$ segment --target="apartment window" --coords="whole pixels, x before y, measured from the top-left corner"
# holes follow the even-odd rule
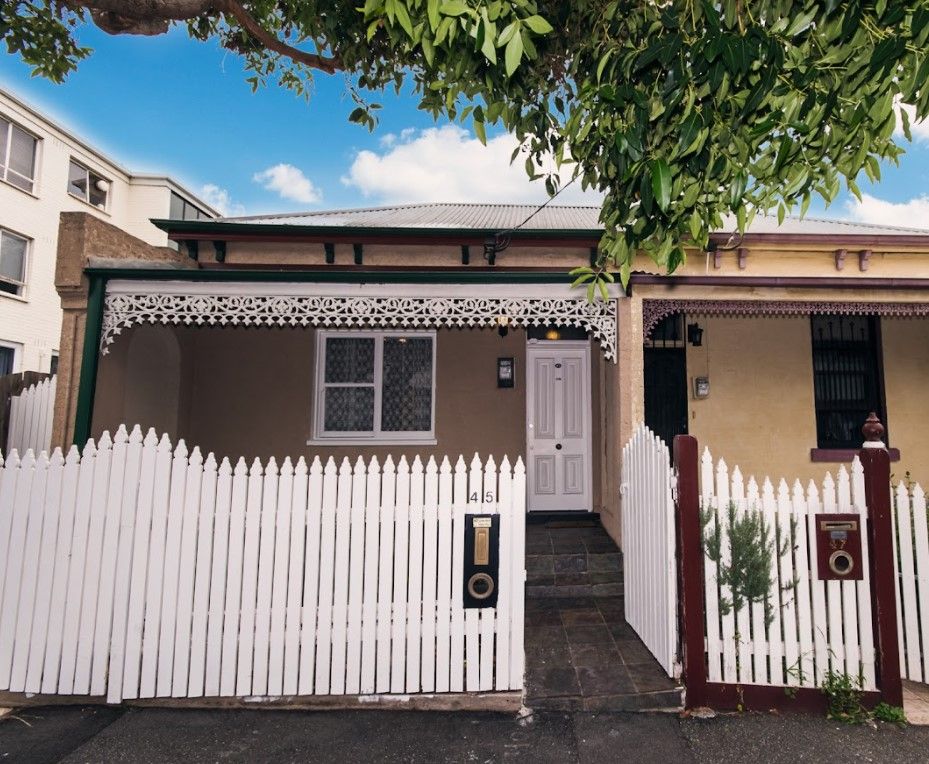
[[[317,345],[316,438],[321,440],[414,442],[432,440],[434,436],[435,333],[345,332],[319,331]]]
[[[4,229],[0,229],[0,292],[21,296],[25,287],[29,240]]]
[[[36,160],[38,139],[30,133],[0,115],[0,178],[13,185],[28,192],[33,192],[35,183]]]
[[[176,193],[171,192],[170,207],[169,217],[173,220],[211,220],[211,216],[199,208],[192,204]]]
[[[851,449],[860,447],[862,442],[861,428],[870,412],[874,410],[883,421],[883,388],[879,338],[879,319],[872,317],[825,315],[811,318],[815,401],[818,447],[822,449]]]
[[[107,205],[110,182],[106,179],[75,161],[71,160],[69,167],[68,192],[74,196],[105,211]]]

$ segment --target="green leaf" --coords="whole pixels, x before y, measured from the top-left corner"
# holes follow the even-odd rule
[[[505,69],[508,77],[512,75],[518,67],[524,51],[522,36],[521,34],[515,34],[506,45],[505,54]]]
[[[666,211],[670,203],[671,183],[671,173],[668,163],[663,159],[657,159],[651,161],[651,186],[655,200],[662,211]]]
[[[439,0],[427,0],[427,14],[432,32],[436,31],[440,22],[440,5]]]
[[[473,125],[475,133],[480,142],[485,146],[487,141],[485,129],[485,122],[476,118],[473,121]]]
[[[463,15],[469,12],[469,8],[468,5],[460,0],[449,0],[443,3],[440,8],[442,15],[455,17]]]
[[[524,23],[534,32],[541,35],[547,34],[553,31],[552,25],[542,17],[537,15],[533,15],[524,19]]]

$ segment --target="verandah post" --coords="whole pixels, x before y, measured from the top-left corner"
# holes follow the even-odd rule
[[[893,522],[891,504],[890,465],[889,453],[882,440],[884,428],[873,411],[862,429],[866,441],[858,454],[864,470],[865,496],[869,519],[867,533],[870,555],[870,574],[874,624],[874,641],[877,651],[878,686],[884,701],[893,706],[902,706],[902,688],[897,627],[895,586],[896,566],[893,549]]]
[[[678,577],[679,575],[681,638],[683,657],[683,677],[686,688],[686,707],[693,708],[708,705],[706,663],[705,665],[703,565],[698,477],[698,445],[695,437],[687,435],[677,435],[673,441],[674,461],[677,471]]]

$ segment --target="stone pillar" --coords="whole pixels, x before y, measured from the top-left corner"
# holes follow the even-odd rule
[[[86,328],[89,282],[85,272],[88,267],[127,268],[140,267],[197,268],[196,263],[171,248],[154,246],[140,240],[89,213],[79,212],[63,212],[60,216],[55,282],[62,303],[63,315],[57,388],[52,435],[52,446],[69,447],[73,441]]]

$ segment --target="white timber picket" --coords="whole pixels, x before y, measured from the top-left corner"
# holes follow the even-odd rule
[[[470,692],[480,690],[480,613],[478,609],[470,608],[465,611],[465,689]],[[468,483],[467,509],[469,513],[480,512],[483,490],[483,474],[482,467],[479,457],[475,454],[469,466]],[[466,527],[465,532],[469,533],[473,530]]]
[[[845,645],[843,637],[842,611],[842,594],[841,581],[829,580],[826,584],[826,597],[828,616],[828,636],[827,640],[830,666],[834,672],[846,672],[846,656]],[[822,513],[831,514],[837,512],[837,506],[836,483],[831,473],[827,473],[823,483],[822,498]]]
[[[289,557],[292,529],[295,475],[293,464],[288,456],[282,464],[278,486],[277,508],[274,529],[274,553],[269,634],[267,679],[263,693],[272,696],[279,696],[283,693],[286,626],[289,579]],[[302,548],[304,540],[301,532],[299,540]],[[256,675],[259,657],[256,651]]]
[[[478,690],[485,691],[493,689],[493,683],[495,648],[494,641],[496,625],[496,617],[499,611],[499,606],[495,608],[480,608],[480,665]],[[484,466],[482,500],[481,512],[485,514],[497,514],[497,471],[493,456],[488,456]],[[500,669],[505,670],[505,666]]]
[[[523,689],[525,660],[524,649],[524,636],[525,582],[526,578],[525,565],[526,470],[522,457],[517,457],[514,467],[511,491],[512,499],[511,515],[512,521],[512,544],[510,558],[511,572],[509,597],[511,601],[510,632],[511,643],[509,652],[510,670],[509,687],[514,690]]]
[[[813,644],[813,652],[815,664],[815,685],[822,685],[830,666],[830,657],[828,647],[829,613],[827,607],[827,582],[810,573]],[[815,483],[811,478],[807,488],[807,506],[808,516],[806,525],[808,542],[810,548],[809,559],[812,572],[817,559],[815,547],[816,531],[816,515],[821,512],[820,493]]]
[[[395,511],[395,533],[393,602],[392,609],[393,621],[391,635],[391,669],[390,692],[395,693],[402,693],[406,686],[406,639],[408,580],[408,563],[410,524],[410,470],[406,457],[402,455],[397,464]]]
[[[197,575],[197,522],[201,509],[200,502],[204,471],[203,457],[199,448],[195,446],[186,465],[180,465],[184,472],[184,491],[179,521],[175,520],[175,524],[180,528],[180,537],[175,546],[168,545],[169,553],[173,555],[177,566],[177,586],[172,588],[175,612],[173,630],[168,619],[162,619],[162,641],[170,644],[171,662],[166,661],[159,665],[159,695],[169,694],[176,698],[184,697],[189,691],[188,673],[190,669],[190,634],[193,621],[194,591]],[[170,598],[165,597],[166,607]]]
[[[337,527],[338,495],[343,484],[342,473],[349,468],[347,460],[343,460],[341,473],[330,456],[325,466],[322,493],[322,504],[319,579],[319,596],[318,619],[310,612],[305,611],[302,644],[306,645],[310,637],[308,629],[317,632],[314,693],[324,695],[332,693],[331,668],[333,657],[335,583],[336,564],[340,556],[337,547],[337,533],[341,533],[345,540],[345,549],[347,555],[347,535],[344,528],[344,519],[342,529]],[[344,639],[344,619],[341,635]],[[308,654],[305,648],[302,653]],[[344,585],[344,577],[340,584]]]
[[[797,629],[796,601],[797,597],[795,582],[793,551],[795,544],[793,536],[793,507],[786,479],[781,479],[778,486],[777,499],[777,526],[779,531],[776,538],[776,554],[780,554],[780,573],[778,590],[772,598],[775,606],[781,613],[783,635],[786,681],[797,682],[800,669],[799,639]]]
[[[185,509],[189,463],[189,457],[196,460],[198,470],[203,460],[196,446],[189,455],[185,442],[180,440],[172,461],[165,544],[160,625],[158,644],[156,696],[171,697],[174,662],[174,639],[178,610],[178,591],[181,576],[179,562],[181,551],[183,516]],[[197,490],[199,490],[199,479],[197,479]]]
[[[720,612],[720,617],[723,652],[723,671],[725,676],[731,680],[737,677],[737,668],[738,640],[736,636],[735,615],[733,608],[733,598],[730,586],[721,581],[719,585],[720,602],[728,601],[730,607],[724,612]],[[716,475],[716,500],[718,521],[722,531],[720,553],[720,564],[725,567],[731,563],[731,546],[730,542],[731,520],[729,509],[730,497],[730,489],[728,467],[724,460],[720,459],[717,464]]]
[[[767,623],[764,603],[756,602],[751,605],[752,631],[752,665],[754,682],[758,684],[769,684]],[[754,476],[750,476],[747,484],[745,502],[743,512],[757,512],[762,505],[758,484]],[[772,536],[774,531],[770,523],[766,523],[765,527]],[[733,471],[734,476],[737,472],[741,478],[742,475],[737,465]]]
[[[859,642],[861,671],[860,675],[864,686],[877,687],[877,660],[874,642],[873,618],[870,582],[867,580],[870,574],[870,550],[867,542],[869,517],[866,504],[864,470],[860,460],[857,456],[853,460],[850,468],[851,480],[850,505],[846,511],[859,514],[859,527],[863,538],[862,547],[861,568],[865,576],[864,580],[854,582],[857,596],[857,616],[859,631]]]
[[[509,689],[510,675],[510,636],[512,609],[511,600],[514,589],[513,580],[514,570],[509,557],[515,552],[515,542],[513,536],[512,469],[508,458],[505,454],[500,463],[497,502],[500,526],[499,537],[499,588],[496,612],[495,677],[495,689],[499,691]]]
[[[365,694],[373,694],[376,686],[377,628],[378,567],[380,562],[380,499],[381,477],[380,466],[376,457],[372,457],[368,466],[364,510],[364,572],[362,598],[360,680],[360,693]]]
[[[15,693],[24,690],[37,582],[45,500],[49,463],[47,455],[44,451],[39,454],[32,468],[33,474],[27,513],[27,525],[20,572],[15,581],[13,605],[16,613],[15,627],[9,630],[10,639],[9,648],[10,672],[9,689]]]
[[[421,642],[421,687],[423,692],[434,692],[436,685],[436,657],[437,571],[438,493],[438,466],[431,455],[426,466],[423,511],[422,619]]]
[[[902,677],[916,682],[929,683],[929,531],[927,527],[927,507],[926,496],[920,484],[900,480],[892,492],[894,513],[894,551],[896,566],[898,636]]]
[[[722,682],[722,643],[718,616],[719,610],[719,593],[716,561],[708,556],[704,558],[704,584],[707,615],[706,619],[708,666],[708,677],[711,682]],[[701,507],[703,512],[709,514],[705,535],[711,537],[719,527],[719,514],[715,502],[712,458],[709,449],[705,447],[701,459]]]
[[[376,637],[376,692],[380,694],[391,692],[391,643],[393,608],[393,594],[394,582],[393,573],[395,546],[395,532],[396,470],[392,456],[388,455],[383,465],[379,519],[380,537],[379,558]]]
[[[110,702],[135,699],[396,693],[509,690],[522,688],[525,478],[524,463],[475,456],[468,466],[460,456],[454,472],[448,457],[406,460],[335,462],[275,460],[222,460],[148,431],[120,427],[112,440],[106,432],[79,451],[0,456],[0,605],[0,691],[103,696]],[[497,607],[463,610],[464,516],[470,512],[497,515],[501,531]]]
[[[41,693],[42,672],[48,637],[48,631],[51,613],[50,608],[53,586],[62,498],[62,494],[65,460],[60,448],[56,448],[49,461],[43,518],[43,527],[40,556],[37,562],[39,566],[35,597],[35,606],[29,644],[27,669],[22,688],[28,693]]]
[[[845,637],[846,661],[846,672],[853,677],[861,677],[861,654],[860,637],[858,625],[858,604],[859,588],[856,581],[841,581],[843,605],[843,630]],[[850,512],[852,508],[851,503],[851,494],[850,477],[845,465],[841,465],[838,472],[837,491],[837,508],[839,512]]]
[[[275,560],[276,530],[278,513],[289,519],[289,504],[282,510],[278,505],[283,468],[279,473],[275,458],[271,456],[264,475],[259,524],[258,556],[256,568],[257,574],[253,648],[247,659],[252,665],[252,675],[249,693],[260,696],[267,695],[270,642],[272,596]]]
[[[219,694],[225,696],[236,695],[238,640],[240,625],[240,610],[242,591],[246,512],[246,505],[248,501],[249,483],[248,469],[244,459],[240,457],[233,472],[225,596],[225,604],[223,626]]]
[[[795,479],[792,490],[791,501],[795,516],[796,537],[793,549],[795,556],[796,585],[795,590],[799,653],[799,665],[796,678],[801,686],[815,686],[814,639],[813,616],[811,610],[811,572],[816,564],[815,541],[812,546],[813,556],[810,557],[811,546],[808,531],[808,510],[807,501],[800,481]]]
[[[91,497],[95,462],[97,451],[95,443],[92,439],[85,444],[79,466],[73,542],[69,564],[64,626],[62,634],[62,651],[58,692],[67,695],[74,694],[75,675],[81,614],[81,599],[83,588],[88,542],[89,527],[91,522]],[[13,542],[15,535],[11,534],[10,561],[14,560]],[[2,680],[2,666],[0,666],[0,687],[4,684]],[[25,499],[16,502],[23,507]]]
[[[349,566],[351,522],[351,506],[353,495],[352,467],[348,459],[344,458],[339,469],[336,514],[336,534],[334,580],[332,606],[331,658],[329,686],[331,694],[344,694],[346,685],[347,627],[349,592]]]
[[[923,682],[929,682],[929,529],[927,529],[927,516],[926,497],[920,485],[915,484],[912,494],[912,505],[914,521],[914,544],[916,553],[918,598],[921,645],[921,663],[919,672],[908,677]]]
[[[353,474],[349,519],[350,525],[350,538],[348,586],[347,639],[345,659],[345,680],[344,691],[349,694],[358,694],[360,690],[363,591],[364,569],[366,473],[364,462],[360,456],[357,457]]]
[[[233,504],[233,468],[229,459],[224,457],[220,464],[217,475],[212,557],[210,564],[209,612],[207,619],[205,661],[202,695],[213,697],[220,695],[222,669],[223,641],[223,629],[228,595],[227,576],[230,544],[232,540],[231,511]],[[197,686],[191,685],[191,696],[198,697]]]
[[[741,607],[734,613],[737,636],[738,675],[740,683],[751,682],[753,678],[753,641],[756,630],[763,627],[763,623],[752,623],[750,612],[751,606],[747,603],[742,603]],[[745,488],[741,471],[736,464],[731,472],[731,494],[730,499],[735,509],[735,515],[739,520],[743,519],[747,511]]]
[[[439,488],[436,548],[437,561],[436,620],[435,692],[448,692],[450,685],[451,634],[452,630],[451,616],[453,599],[452,552],[453,474],[449,458],[444,456],[439,469]],[[505,548],[501,545],[501,551]]]
[[[292,506],[285,644],[283,692],[288,695],[312,693],[315,652],[316,608],[318,597],[320,527],[322,500],[322,465],[318,457],[314,457],[308,470],[304,457],[300,457],[295,470]],[[307,636],[305,655],[301,656],[301,641],[305,628]]]
[[[421,688],[421,671],[422,597],[423,521],[423,507],[425,486],[423,465],[420,457],[416,454],[411,465],[409,502],[409,528],[406,617],[406,693],[418,693]]]
[[[468,477],[467,468],[463,456],[459,455],[455,465],[453,497],[452,544],[452,591],[450,657],[449,665],[450,673],[450,692],[460,692],[464,690],[465,632],[465,612],[463,606],[463,584],[462,580],[464,567],[464,526],[468,497]]]
[[[219,482],[218,470],[215,456],[211,451],[205,460],[199,500],[199,515],[197,519],[196,562],[194,570],[193,596],[190,629],[190,646],[186,693],[188,697],[201,697],[204,693],[209,620],[212,610],[210,606],[210,585],[214,552],[220,546],[217,536],[228,532],[227,526],[219,526],[216,520],[216,505]],[[174,693],[177,698],[182,688],[182,676],[175,672]]]

